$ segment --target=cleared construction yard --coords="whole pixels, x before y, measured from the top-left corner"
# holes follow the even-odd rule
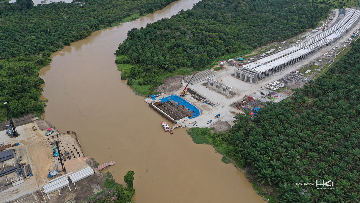
[[[5,130],[0,132],[0,143],[4,143],[4,147],[0,148],[2,154],[5,151],[11,152],[14,156],[6,156],[6,158],[0,159],[0,171],[2,175],[0,178],[0,202],[77,202],[84,201],[88,198],[101,191],[106,177],[101,173],[94,169],[96,162],[87,157],[82,153],[80,145],[76,137],[76,133],[70,131],[66,134],[61,134],[52,128],[53,133],[46,136],[51,125],[43,120],[35,118],[26,118],[28,123],[17,127],[16,129],[19,134],[17,138],[11,138],[7,135]],[[50,178],[48,176],[49,171],[54,171],[56,162],[58,165],[58,174]],[[91,171],[87,176],[80,176],[78,181],[76,174],[86,169]],[[59,155],[55,157],[55,141],[59,142],[56,151]],[[67,181],[66,185],[60,185],[59,179]],[[68,181],[68,175],[71,180],[71,182]],[[14,171],[9,171],[14,167]],[[62,158],[59,163],[60,156]],[[30,168],[30,170],[25,169]]]
[[[316,77],[325,72],[328,67],[336,60],[336,56],[340,54],[343,50],[350,46],[351,42],[359,38],[360,21],[359,23],[360,10],[357,7],[350,9],[346,9],[346,14],[339,14],[339,10],[333,10],[326,21],[318,28],[299,35],[291,39],[281,42],[271,44],[268,49],[259,53],[256,52],[238,59],[230,59],[226,62],[222,61],[218,72],[213,69],[197,73],[190,82],[191,75],[184,78],[182,87],[176,90],[166,91],[162,93],[155,99],[145,99],[147,103],[157,102],[168,95],[179,95],[182,90],[190,80],[188,93],[182,98],[198,108],[201,112],[200,116],[190,119],[186,117],[179,121],[176,122],[183,127],[211,127],[220,125],[212,125],[217,121],[226,121],[232,126],[235,114],[248,112],[253,115],[262,107],[265,102],[278,102],[286,98],[292,94],[292,89],[300,88]],[[221,117],[217,117],[218,113]]]

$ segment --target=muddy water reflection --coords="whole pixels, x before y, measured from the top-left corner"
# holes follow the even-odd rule
[[[60,51],[52,55],[53,60],[50,66],[39,71],[46,83],[43,96],[49,100],[46,109],[46,118],[62,132],[69,130],[75,131],[79,136],[84,152],[101,163],[113,160],[118,164],[109,168],[118,182],[123,183],[123,177],[129,169],[135,171],[135,178],[134,185],[136,189],[135,201],[139,203],[178,202],[241,202],[245,203],[254,202],[263,202],[262,198],[256,195],[247,179],[234,166],[221,163],[221,155],[214,153],[214,149],[210,146],[194,144],[184,129],[176,129],[173,135],[163,132],[160,123],[165,120],[146,105],[141,96],[136,96],[122,81],[114,63],[115,58],[114,53],[119,43],[123,41],[126,37],[128,30],[135,27],[139,28],[164,17],[170,17],[182,9],[187,10],[198,1],[184,0],[172,4],[164,9],[135,21],[111,28],[93,33],[90,37],[74,43]]]

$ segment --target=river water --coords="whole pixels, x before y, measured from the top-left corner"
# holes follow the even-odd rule
[[[222,155],[216,153],[211,146],[194,144],[184,129],[175,129],[173,136],[163,131],[160,123],[165,120],[155,112],[144,102],[143,97],[135,95],[129,87],[120,78],[120,74],[114,62],[115,58],[114,53],[121,42],[126,39],[128,29],[143,27],[162,18],[169,18],[182,10],[190,9],[198,0],[182,0],[172,4],[161,10],[132,22],[124,23],[118,26],[95,32],[85,39],[74,43],[57,52],[52,55],[53,62],[39,72],[45,83],[43,95],[48,101],[44,117],[54,125],[62,132],[69,130],[75,131],[79,137],[84,153],[96,159],[100,163],[113,161],[117,164],[108,168],[113,174],[117,182],[124,183],[123,178],[127,171],[131,170],[135,171],[134,185],[136,192],[134,199],[136,203],[167,203],[180,202],[213,203],[226,202],[249,203],[264,202],[261,197],[256,194],[251,185],[241,172],[232,165],[221,162]]]

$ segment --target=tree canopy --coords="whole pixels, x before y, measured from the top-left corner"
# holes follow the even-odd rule
[[[202,70],[217,61],[222,57],[231,55],[235,56],[251,52],[253,49],[271,42],[284,40],[302,32],[306,29],[315,27],[320,19],[326,15],[329,10],[328,6],[321,4],[312,4],[307,0],[301,0],[297,1],[287,0],[203,0],[195,5],[192,10],[182,11],[169,19],[163,19],[151,24],[148,24],[146,28],[134,29],[128,32],[128,38],[121,44],[116,52],[117,56],[122,58],[126,57],[127,61],[117,60],[123,79],[128,79],[128,84],[133,85],[137,91],[143,87],[149,87],[141,94],[150,94],[154,88],[158,86],[164,78],[178,74],[188,74],[193,71]]]
[[[50,55],[54,52],[73,42],[84,38],[90,35],[94,31],[115,25],[124,20],[131,19],[136,13],[137,16],[146,14],[162,8],[175,0],[133,0],[129,1],[123,0],[83,0],[85,4],[71,3],[61,3],[41,4],[34,6],[32,0],[17,0],[15,4],[4,1],[0,2],[0,101],[8,101],[12,116],[17,117],[30,113],[42,113],[44,110],[45,103],[40,100],[42,89],[43,80],[39,78],[38,70],[51,62]],[[0,122],[6,121],[6,109],[4,105],[0,105]]]
[[[291,98],[278,103],[269,103],[254,116],[239,114],[235,125],[229,133],[216,133],[212,134],[205,130],[196,129],[190,134],[198,140],[206,140],[220,149],[227,156],[235,160],[238,165],[251,168],[250,173],[258,186],[269,186],[273,188],[274,201],[285,202],[357,202],[360,198],[360,189],[359,185],[360,175],[360,151],[359,147],[360,131],[360,41],[357,41],[349,52],[324,75],[314,81],[312,81],[302,89],[297,89]],[[333,181],[333,187],[315,187],[316,180]]]

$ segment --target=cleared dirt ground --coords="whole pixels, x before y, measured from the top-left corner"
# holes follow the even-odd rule
[[[19,157],[21,157],[20,163],[30,164],[33,176],[29,176],[25,178],[23,183],[14,187],[10,184],[5,186],[11,179],[19,177],[15,172],[7,175],[0,178],[0,202],[42,202],[44,201],[57,203],[60,202],[79,202],[84,201],[96,193],[102,190],[105,181],[104,174],[98,172],[95,168],[96,162],[85,156],[82,151],[80,146],[76,140],[75,135],[59,134],[56,130],[51,136],[45,136],[46,130],[39,129],[46,129],[52,125],[42,120],[38,120],[18,127],[16,129],[20,135],[16,138],[10,138],[5,131],[0,131],[0,143],[9,144],[19,143],[21,145],[8,148],[15,150],[15,158],[8,160],[4,162],[4,168],[1,163],[1,169],[7,169],[15,166]],[[95,174],[77,182],[76,183],[76,190],[74,184],[70,183],[69,187],[61,188],[60,193],[56,191],[49,194],[50,200],[46,194],[40,193],[40,189],[49,182],[48,174],[49,169],[54,170],[55,158],[53,155],[54,141],[59,141],[60,154],[67,154],[63,162],[67,172],[76,172],[89,166],[94,168]],[[58,177],[65,174],[59,162],[59,175],[51,179]]]

